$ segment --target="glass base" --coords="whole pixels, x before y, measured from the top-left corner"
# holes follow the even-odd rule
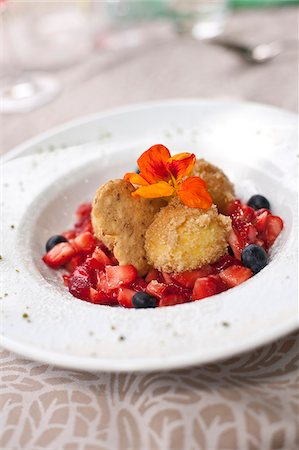
[[[46,74],[38,72],[29,72],[17,77],[12,77],[1,80],[0,85],[0,113],[7,114],[29,112],[51,101],[60,91],[60,84],[56,79]]]

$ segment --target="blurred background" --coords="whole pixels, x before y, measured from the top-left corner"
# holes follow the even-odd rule
[[[51,127],[76,117],[125,104],[169,98],[180,98],[201,97],[258,101],[298,111],[298,0],[75,0],[56,1],[40,0],[0,0],[1,33],[0,74],[1,152],[6,151],[25,140]]]

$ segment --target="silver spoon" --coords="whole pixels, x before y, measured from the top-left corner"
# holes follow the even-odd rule
[[[239,43],[235,41],[226,39],[218,39],[212,42],[216,43],[214,44],[239,52],[246,60],[250,62],[259,64],[267,62],[275,57],[280,53],[282,49],[279,43],[274,41],[269,43],[253,45],[248,45]]]

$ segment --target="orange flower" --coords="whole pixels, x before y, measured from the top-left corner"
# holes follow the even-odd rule
[[[207,190],[205,182],[199,177],[188,177],[192,171],[196,158],[194,154],[186,153],[181,153],[171,157],[169,150],[160,143],[151,147],[140,156],[137,162],[140,170],[140,174],[135,173],[127,173],[124,177],[125,180],[139,186],[132,194],[133,197],[140,198],[152,198],[169,197],[177,194],[184,204],[192,208],[198,208],[207,209],[211,207],[212,203],[211,197]]]

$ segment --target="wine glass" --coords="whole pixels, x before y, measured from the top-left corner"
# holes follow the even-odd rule
[[[11,38],[11,30],[9,24],[9,20],[10,10],[9,5],[10,1],[6,0],[0,0],[0,13],[2,25],[2,41],[4,44],[4,52],[8,52],[10,55],[10,67],[0,78],[0,112],[5,114],[10,113],[15,113],[28,112],[49,102],[60,92],[60,85],[56,78],[44,72],[34,71],[24,71],[17,62],[15,55],[15,50],[13,42]]]

